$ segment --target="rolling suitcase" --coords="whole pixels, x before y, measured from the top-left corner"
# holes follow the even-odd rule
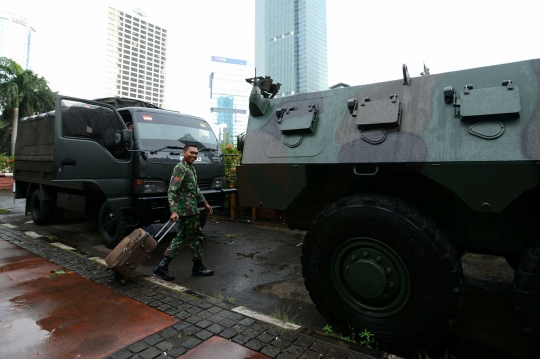
[[[145,230],[140,228],[136,229],[121,241],[109,254],[106,258],[107,270],[112,269],[114,277],[121,283],[125,283],[125,279],[128,278],[145,259],[150,257],[150,253],[174,226],[175,222],[168,221],[156,235],[157,240]],[[166,229],[165,233],[160,238],[160,233]]]

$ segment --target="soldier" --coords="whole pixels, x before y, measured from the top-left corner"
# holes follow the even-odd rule
[[[173,240],[165,252],[164,257],[154,270],[155,274],[168,281],[174,280],[174,276],[168,272],[168,266],[171,261],[186,244],[190,247],[194,264],[191,275],[210,276],[214,274],[214,270],[206,268],[202,262],[202,232],[199,220],[199,209],[198,204],[203,203],[208,213],[212,214],[213,210],[201,193],[197,183],[197,178],[195,169],[192,165],[198,156],[198,148],[194,145],[185,145],[183,152],[183,158],[181,162],[177,164],[173,171],[168,192],[168,198],[171,212],[170,221],[178,220],[177,235]]]

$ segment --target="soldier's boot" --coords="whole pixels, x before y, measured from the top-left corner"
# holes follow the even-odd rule
[[[164,280],[169,281],[173,281],[175,277],[168,272],[168,266],[169,264],[172,260],[172,258],[165,256],[160,262],[156,268],[155,266],[154,273],[155,274],[159,276]]]
[[[194,265],[192,271],[192,275],[197,276],[211,276],[214,274],[214,270],[210,269],[203,265],[202,260],[196,260],[195,262],[194,260]]]

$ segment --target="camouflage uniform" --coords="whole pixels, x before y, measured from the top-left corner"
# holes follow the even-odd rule
[[[205,198],[201,193],[197,183],[197,177],[195,168],[183,160],[175,166],[171,179],[168,192],[168,197],[171,213],[176,212],[179,216],[177,228],[177,234],[163,255],[167,257],[174,258],[186,244],[190,247],[194,260],[202,260],[202,231],[199,220],[199,209],[198,204],[204,202]]]

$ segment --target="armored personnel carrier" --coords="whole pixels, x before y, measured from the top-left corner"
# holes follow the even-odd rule
[[[301,260],[305,285],[318,309],[330,322],[338,325],[346,333],[369,329],[382,347],[400,353],[433,345],[447,333],[458,318],[464,282],[460,258],[466,252],[504,256],[515,270],[514,291],[515,310],[521,325],[531,340],[538,341],[540,290],[540,220],[540,59],[412,78],[404,64],[399,80],[285,97],[277,95],[280,87],[269,76],[247,79],[254,85],[249,104],[250,115],[246,134],[237,140],[243,153],[242,165],[237,168],[240,205],[284,210],[290,228],[306,230]]]

